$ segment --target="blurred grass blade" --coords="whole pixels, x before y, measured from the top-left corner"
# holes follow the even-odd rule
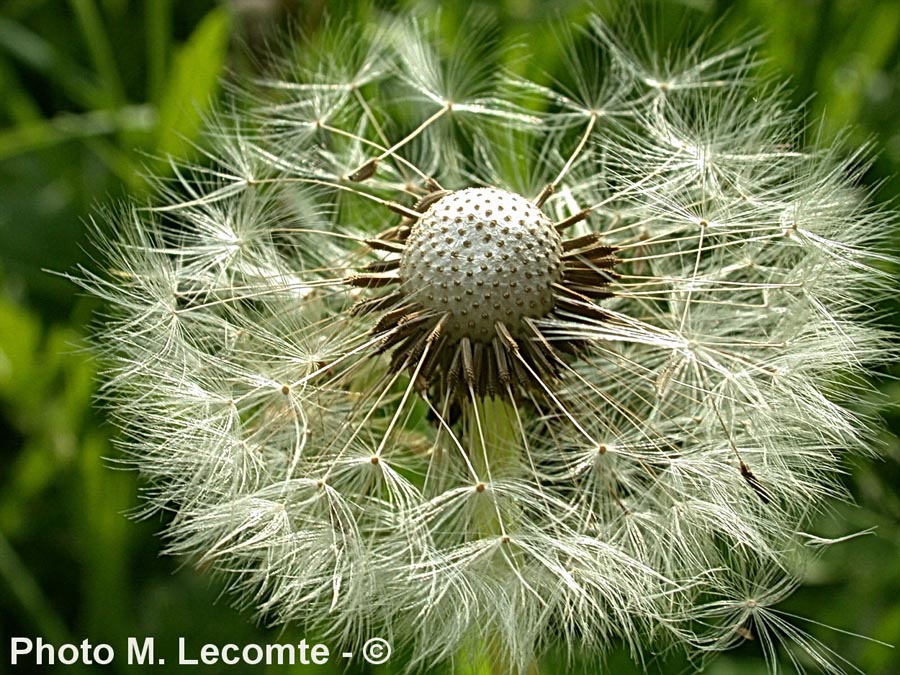
[[[51,146],[69,140],[96,137],[120,131],[138,131],[147,132],[153,129],[156,121],[153,111],[149,106],[128,106],[117,111],[99,110],[77,115],[64,114],[50,120],[41,120],[22,124],[7,130],[0,131],[0,161],[31,151]]]
[[[33,623],[36,633],[47,642],[58,645],[76,642],[28,569],[4,536],[0,532],[0,579],[8,586],[13,597],[17,599]],[[66,672],[77,673],[88,673],[87,669],[79,660],[66,666]]]
[[[164,82],[170,43],[172,17],[171,12],[171,0],[144,0],[146,30],[146,54],[148,66],[147,94],[148,100],[157,101],[161,93]]]
[[[47,641],[59,644],[73,641],[62,619],[54,611],[52,606],[36,581],[4,535],[0,532],[0,575],[12,596],[17,599],[33,623],[36,630]]]
[[[197,135],[202,124],[203,113],[208,109],[217,90],[227,51],[231,18],[225,9],[216,9],[207,14],[181,49],[177,53],[159,103],[159,134],[156,150],[163,155],[183,156],[189,151],[190,143]]]
[[[70,4],[75,14],[85,42],[95,68],[103,84],[103,89],[108,107],[114,107],[123,104],[126,99],[121,79],[119,75],[112,47],[103,24],[100,14],[93,0],[70,0]]]
[[[57,85],[75,102],[88,109],[99,107],[104,98],[104,92],[88,77],[80,69],[69,64],[66,58],[60,55],[54,46],[35,33],[15,22],[0,16],[0,49],[4,50],[18,60],[51,79]]]
[[[0,58],[0,91],[5,92],[0,104],[14,122],[19,123],[33,121],[41,118],[41,113],[37,104],[27,90],[23,87],[16,74],[4,58]]]
[[[129,192],[138,195],[147,189],[146,179],[142,172],[142,166],[131,154],[112,141],[103,137],[91,137],[84,140],[88,148],[97,155],[111,172],[128,187]]]

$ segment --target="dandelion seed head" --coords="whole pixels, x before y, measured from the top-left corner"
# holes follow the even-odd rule
[[[235,83],[228,111],[213,118],[202,164],[173,164],[151,207],[126,206],[106,214],[116,232],[97,234],[105,270],[83,270],[79,283],[108,302],[111,312],[96,341],[107,365],[101,395],[123,430],[122,450],[146,480],[146,512],[171,512],[166,550],[223,573],[237,596],[271,624],[298,623],[352,648],[373,636],[389,636],[412,670],[455,658],[474,645],[511,670],[523,672],[548,649],[599,656],[623,643],[636,659],[669,647],[714,654],[756,634],[773,664],[779,635],[804,649],[827,671],[834,658],[772,608],[797,585],[808,522],[833,499],[846,498],[837,477],[845,455],[872,453],[873,421],[854,410],[869,370],[897,354],[873,307],[892,285],[876,264],[893,220],[854,185],[860,160],[828,147],[804,147],[780,89],[754,81],[752,51],[746,44],[714,51],[702,41],[665,55],[652,53],[644,29],[622,35],[595,16],[581,34],[562,31],[566,84],[539,84],[504,74],[491,27],[476,16],[455,42],[439,45],[428,20],[330,24],[319,49],[290,56],[255,83]]]

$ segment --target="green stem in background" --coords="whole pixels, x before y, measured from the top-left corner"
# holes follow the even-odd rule
[[[512,469],[519,466],[522,460],[523,444],[515,409],[508,400],[497,398],[478,399],[475,404],[470,403],[466,410],[466,438],[471,439],[471,459],[473,466],[483,479],[489,479],[488,474],[495,479],[510,475]]]
[[[486,485],[516,474],[516,469],[521,463],[524,449],[515,411],[508,401],[497,398],[484,398],[468,404],[464,412],[465,438],[470,449],[470,461],[480,481]],[[511,504],[506,501],[498,503],[493,492],[487,488],[479,496],[476,509],[472,517],[471,537],[479,537],[504,534],[504,522],[515,518],[515,514],[509,513]]]
[[[526,452],[517,412],[512,402],[502,398],[484,398],[468,403],[464,410],[464,445],[470,449],[469,458],[473,468],[485,487],[477,496],[469,525],[469,539],[488,538],[508,533],[508,527],[521,518],[521,505],[509,499],[498,500],[490,487],[490,483],[520,475]],[[517,672],[504,657],[504,651],[490,627],[479,627],[460,650],[454,666],[454,675],[510,675]],[[538,675],[537,663],[532,663],[521,675]],[[505,560],[497,564],[508,564]]]

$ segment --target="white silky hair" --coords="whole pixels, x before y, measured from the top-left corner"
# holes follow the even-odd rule
[[[78,281],[110,305],[95,342],[106,364],[101,397],[122,429],[124,457],[145,479],[145,513],[171,512],[166,549],[221,571],[242,600],[270,623],[301,622],[351,646],[377,634],[392,640],[414,670],[454,658],[479,641],[516,672],[550,648],[597,657],[623,642],[636,660],[672,645],[700,654],[728,649],[753,634],[775,669],[778,638],[804,648],[812,665],[832,673],[847,664],[773,608],[798,584],[808,522],[833,499],[847,499],[838,479],[845,455],[872,453],[875,420],[854,406],[870,369],[897,356],[895,339],[880,325],[879,303],[893,283],[878,267],[894,220],[855,185],[863,159],[830,147],[802,147],[797,117],[779,87],[755,81],[751,44],[711,51],[707,39],[655,57],[637,27],[624,35],[594,16],[583,29],[559,29],[571,82],[534,83],[501,70],[489,24],[461,29],[457,44],[439,46],[429,19],[329,24],[318,48],[284,57],[268,77],[232,85],[233,100],[210,120],[201,164],[172,162],[171,177],[159,180],[152,206],[124,205],[100,215],[115,228],[96,228],[102,269],[78,274]],[[345,283],[356,269],[391,257],[365,243],[400,220],[433,182],[448,190],[490,185],[535,200],[542,187],[552,185],[542,210],[558,223],[586,208],[590,215],[566,230],[573,237],[600,233],[619,258],[610,298],[595,303],[603,315],[585,318],[560,311],[534,322],[551,347],[578,342],[578,357],[563,359],[557,378],[538,373],[530,391],[463,397],[460,415],[450,394],[414,388],[415,370],[392,370],[373,327],[379,315],[352,311],[371,292]]]

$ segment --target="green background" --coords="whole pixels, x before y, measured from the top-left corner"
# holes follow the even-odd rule
[[[463,3],[379,2],[376,9],[358,4],[280,0],[0,0],[0,640],[0,672],[30,672],[9,666],[9,636],[40,636],[53,643],[108,642],[116,648],[118,660],[102,672],[140,672],[124,663],[126,637],[154,636],[161,654],[174,662],[177,637],[186,636],[192,645],[300,640],[299,628],[280,633],[255,626],[249,613],[233,608],[219,581],[159,555],[161,521],[136,522],[123,515],[138,503],[140,486],[133,473],[116,468],[110,440],[116,433],[93,408],[95,364],[83,348],[82,336],[99,307],[58,274],[90,260],[85,226],[99,205],[133,195],[148,198],[143,174],[167,171],[162,156],[188,154],[201,129],[201,116],[218,94],[220,77],[230,72],[249,73],[265,64],[269,37],[290,23],[314,39],[326,10],[364,20],[370,12],[444,4],[442,26],[451,34]],[[848,150],[869,142],[876,154],[863,179],[878,199],[896,206],[900,188],[900,3],[895,0],[688,0],[656,3],[647,9],[663,27],[689,11],[724,40],[760,38],[761,73],[790,81],[789,97],[806,111],[810,137],[842,138]],[[841,631],[900,645],[900,429],[898,367],[878,375],[881,398],[871,397],[887,421],[881,461],[852,463],[845,480],[858,505],[838,505],[815,524],[815,532],[836,536],[875,527],[875,533],[834,547],[812,566],[803,587],[780,608],[841,629],[796,622],[869,675],[900,674],[900,652]],[[510,65],[535,78],[561,67],[548,19],[581,19],[586,13],[584,2],[499,0],[483,4],[499,17],[514,58],[527,43],[531,65]],[[766,672],[758,645],[751,642],[712,661],[705,672],[715,675],[754,675]],[[605,664],[567,664],[551,655],[542,663],[542,673],[639,673],[624,655],[613,654]],[[400,662],[374,669],[352,666],[272,668],[276,672],[401,672]],[[646,664],[650,672],[690,673],[684,659],[675,654]],[[194,672],[247,672],[250,668],[210,668]],[[94,668],[70,666],[56,672],[93,672]],[[899,324],[897,300],[888,310]],[[177,671],[169,664],[153,672]]]

